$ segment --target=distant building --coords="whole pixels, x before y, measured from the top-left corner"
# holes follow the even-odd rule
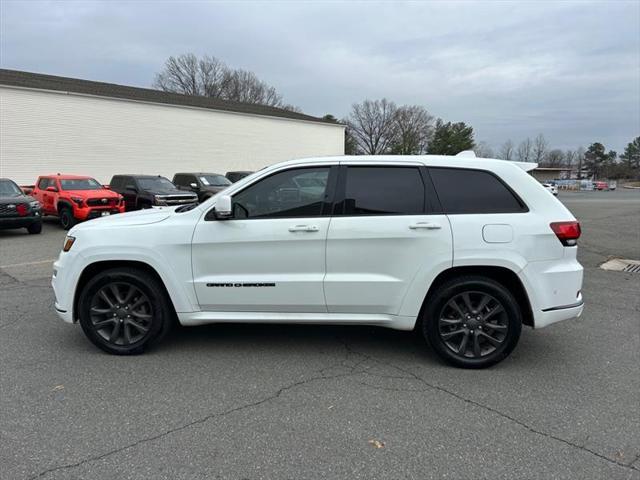
[[[10,70],[0,69],[0,176],[10,178],[23,185],[33,184],[38,175],[56,173],[87,174],[106,184],[114,174],[161,174],[171,179],[174,173],[191,171],[224,173],[230,170],[257,170],[273,163],[296,158],[344,154],[344,125],[300,113],[267,106],[176,94],[155,90]]]
[[[551,167],[537,167],[530,172],[538,181],[542,182],[546,182],[555,180],[560,179],[569,178],[572,170],[571,168]]]

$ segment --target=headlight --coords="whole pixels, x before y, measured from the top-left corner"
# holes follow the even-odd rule
[[[75,202],[78,206],[82,206],[84,200],[82,198],[78,197],[71,197],[71,200]]]
[[[30,209],[35,210],[40,209],[41,207],[40,203],[37,201],[31,201],[29,204]]]
[[[154,198],[154,204],[160,206],[165,206],[167,205],[166,200],[160,196],[155,195]]]
[[[71,248],[76,240],[75,237],[67,235],[65,238],[64,244],[63,247],[63,252],[68,252]]]

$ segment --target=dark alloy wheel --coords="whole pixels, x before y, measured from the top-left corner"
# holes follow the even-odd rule
[[[106,352],[117,354],[132,354],[141,353],[149,344],[159,341],[167,332],[173,321],[172,311],[168,303],[164,289],[155,277],[144,271],[126,267],[101,272],[90,280],[82,292],[79,303],[79,320],[84,332],[91,341]]]
[[[505,310],[501,303],[492,296],[486,293],[474,291],[467,291],[453,297],[442,309],[438,321],[440,338],[449,349],[456,354],[468,358],[481,358],[491,354],[504,343],[509,328]]]
[[[422,325],[423,333],[429,343],[442,358],[453,365],[469,368],[482,368],[490,366],[502,360],[516,347],[521,331],[521,313],[520,308],[510,291],[499,283],[489,278],[470,276],[449,281],[438,288],[430,297],[426,306]]]
[[[76,219],[74,218],[72,210],[68,207],[63,207],[60,212],[60,221],[61,225],[64,230],[68,230],[72,228],[76,223]]]

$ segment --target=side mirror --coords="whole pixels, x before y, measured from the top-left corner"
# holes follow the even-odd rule
[[[57,188],[53,186],[50,186],[46,188],[46,191],[51,192],[58,192],[58,189]]]
[[[215,213],[215,217],[218,219],[227,219],[231,218],[233,213],[232,208],[232,200],[231,196],[227,195],[221,195],[216,198]]]
[[[111,190],[111,189],[110,185],[103,185],[103,187],[104,189]]]
[[[199,190],[199,188],[197,184],[198,183],[191,183],[189,184],[191,188],[195,190]]]

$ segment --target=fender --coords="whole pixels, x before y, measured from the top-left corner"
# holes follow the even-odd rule
[[[180,282],[181,277],[190,279],[190,251],[184,262],[176,261],[175,257],[171,262],[155,250],[139,247],[127,247],[119,246],[117,256],[111,249],[99,247],[91,249],[90,254],[81,253],[82,259],[82,267],[79,272],[84,272],[90,265],[100,262],[108,262],[129,261],[143,263],[147,265],[155,271],[163,282],[177,313],[199,311],[192,281]],[[170,265],[181,265],[188,265],[189,277],[185,277],[183,272],[175,272]]]
[[[55,204],[56,208],[56,213],[59,213],[61,206],[64,206],[70,208],[73,215],[74,208],[73,203],[69,200],[64,198],[62,199],[58,199],[57,203]]]

